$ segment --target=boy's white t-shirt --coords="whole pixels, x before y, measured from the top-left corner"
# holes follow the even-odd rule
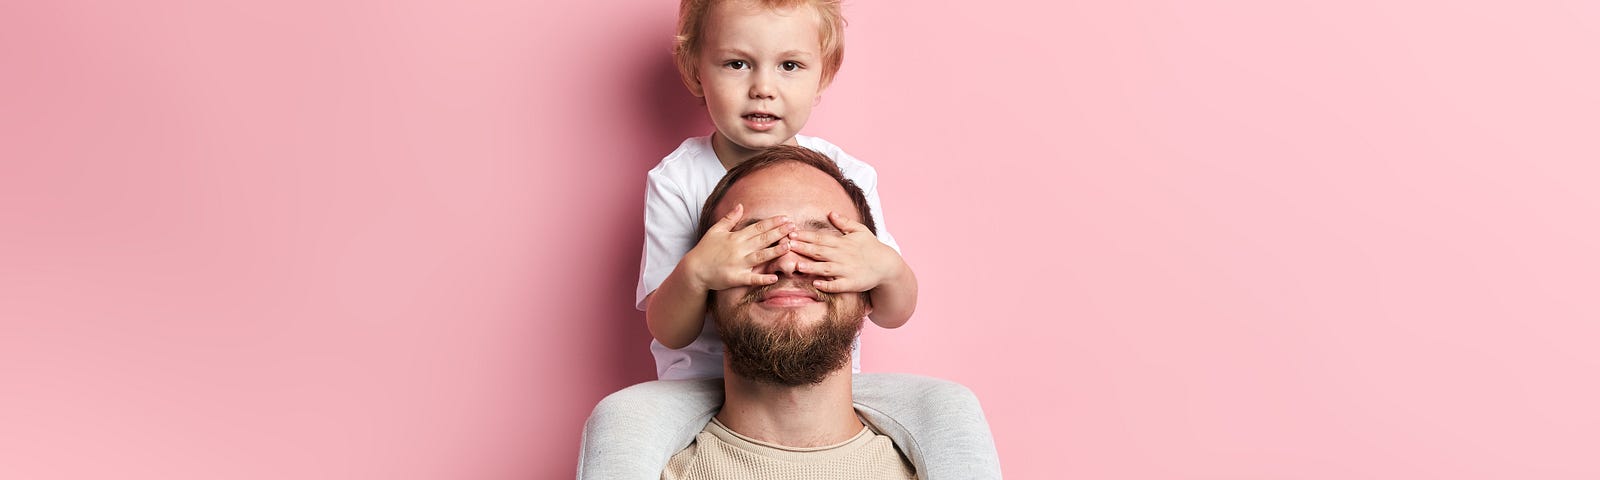
[[[645,310],[645,297],[656,289],[673,270],[684,255],[698,243],[699,238],[695,236],[704,202],[727,171],[713,152],[709,135],[687,139],[648,173],[645,203],[645,239],[641,262],[641,273],[636,292],[636,309]],[[657,365],[658,377],[663,380],[723,377],[723,346],[709,315],[699,336],[687,347],[673,350],[652,339],[651,349]],[[887,228],[876,189],[877,173],[871,166],[845,153],[838,147],[822,139],[797,135],[796,140],[799,145],[821,153],[834,160],[844,175],[864,191],[877,227],[877,239],[899,252],[899,248]],[[852,348],[852,372],[860,372],[859,341]]]

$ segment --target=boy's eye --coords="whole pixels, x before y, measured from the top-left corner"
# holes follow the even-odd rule
[[[733,60],[735,61],[730,61],[724,64],[726,67],[737,70],[741,70],[748,66],[747,62],[740,60]]]
[[[779,65],[783,70],[791,72],[802,68],[802,65],[796,62],[792,61],[786,61]]]

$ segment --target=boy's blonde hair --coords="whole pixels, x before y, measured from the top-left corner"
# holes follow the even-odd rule
[[[842,64],[843,59],[845,19],[842,15],[841,0],[737,0],[751,2],[762,8],[774,9],[808,5],[813,6],[821,20],[821,51],[823,55],[821,83],[822,88],[828,86]],[[736,0],[681,0],[677,34],[673,54],[682,80],[692,91],[697,83],[698,66],[705,16],[714,3]]]

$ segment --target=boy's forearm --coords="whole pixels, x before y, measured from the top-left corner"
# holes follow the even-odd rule
[[[915,310],[917,299],[917,280],[910,267],[905,266],[902,274],[891,280],[883,283],[870,291],[873,308],[870,317],[874,323],[884,328],[897,328],[908,322]]]
[[[653,337],[664,346],[674,349],[682,348],[692,343],[702,330],[706,308],[706,289],[697,288],[681,269],[675,269],[648,298],[646,310],[647,325]]]

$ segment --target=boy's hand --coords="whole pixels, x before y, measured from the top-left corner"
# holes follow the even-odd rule
[[[797,253],[816,261],[802,261],[796,267],[800,272],[831,278],[831,280],[818,280],[813,283],[820,290],[831,293],[862,292],[872,290],[885,282],[902,274],[905,269],[905,262],[894,249],[879,241],[866,226],[831,211],[828,215],[829,221],[845,235],[810,231],[798,231],[788,235],[793,242],[791,248]]]
[[[702,239],[684,258],[693,279],[707,290],[716,291],[739,286],[764,285],[776,283],[778,279],[776,275],[758,273],[754,267],[761,265],[787,253],[792,242],[783,238],[796,228],[786,216],[771,217],[738,230],[733,230],[743,217],[744,211],[742,204],[737,204],[731,212],[711,226]]]

